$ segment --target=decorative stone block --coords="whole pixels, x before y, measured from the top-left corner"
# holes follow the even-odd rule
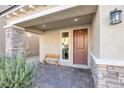
[[[102,74],[97,74],[97,77],[100,79],[102,79],[103,75],[102,77]]]
[[[118,76],[118,72],[112,71],[108,71],[108,75],[109,77],[113,77],[117,78]]]
[[[97,84],[96,87],[99,88],[107,88],[106,83],[105,85],[103,84]]]
[[[107,65],[97,65],[97,70],[107,70]]]
[[[124,67],[122,66],[115,66],[114,69],[116,72],[120,72],[124,73]]]
[[[97,84],[99,84],[106,85],[106,81],[102,79],[98,79],[100,80],[97,80]]]
[[[124,85],[122,84],[110,82],[107,82],[106,84],[108,88],[124,88]]]
[[[105,77],[102,79],[106,81],[106,82],[110,81],[111,82],[117,83],[118,82],[118,78],[110,77]]]
[[[113,71],[114,70],[114,66],[107,66],[107,70],[109,71]]]
[[[124,79],[124,73],[118,73],[119,78],[120,77],[123,77]]]
[[[118,83],[124,84],[124,78],[122,77],[118,77]]]

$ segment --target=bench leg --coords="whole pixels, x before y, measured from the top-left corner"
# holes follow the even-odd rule
[[[43,60],[44,65],[45,64],[48,64],[46,60]]]
[[[59,62],[56,62],[56,67],[58,67],[59,66]]]

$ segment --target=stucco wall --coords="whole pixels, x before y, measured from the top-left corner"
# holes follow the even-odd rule
[[[98,7],[100,8],[100,53],[101,59],[119,60],[124,60],[124,5],[118,5],[120,6],[114,5],[111,5],[107,6],[102,6]],[[122,23],[114,25],[110,25],[110,11],[114,10],[116,8],[120,10],[122,10]]]
[[[94,13],[94,16],[92,24],[92,52],[93,52],[95,56],[99,58],[100,56],[100,24],[99,20],[100,22],[99,17],[99,8],[97,8],[97,11],[95,15]]]
[[[88,45],[88,51],[90,51],[91,47],[91,42],[90,44],[91,38],[91,25],[86,25],[82,26],[72,27],[68,28],[58,29],[50,31],[46,31],[44,34],[40,35],[40,59],[41,63],[47,53],[56,53],[60,54],[61,50],[60,52],[61,46],[61,32],[64,31],[69,31],[70,35],[70,60],[68,61],[64,61],[60,60],[60,64],[70,66],[74,65],[73,64],[73,30],[78,29],[88,28],[88,42],[89,40]],[[89,61],[90,63],[90,59],[89,57]]]
[[[1,18],[0,16],[0,53],[5,53],[5,41],[6,43],[5,38],[5,32],[3,28],[4,25],[5,27],[6,23],[6,19],[5,18]]]

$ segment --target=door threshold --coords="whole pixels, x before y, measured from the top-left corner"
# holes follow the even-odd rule
[[[89,69],[88,65],[78,64],[73,64],[73,67],[78,68]]]

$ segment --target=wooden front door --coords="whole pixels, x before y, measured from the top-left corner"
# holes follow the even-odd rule
[[[74,46],[73,44],[74,48],[73,46],[74,52],[73,57],[74,55],[73,59],[74,57],[74,64],[82,64],[87,65],[87,61],[88,47],[88,36],[87,32],[88,34],[87,29],[81,29],[77,30],[74,30],[73,35],[73,40],[74,38],[73,42]]]

